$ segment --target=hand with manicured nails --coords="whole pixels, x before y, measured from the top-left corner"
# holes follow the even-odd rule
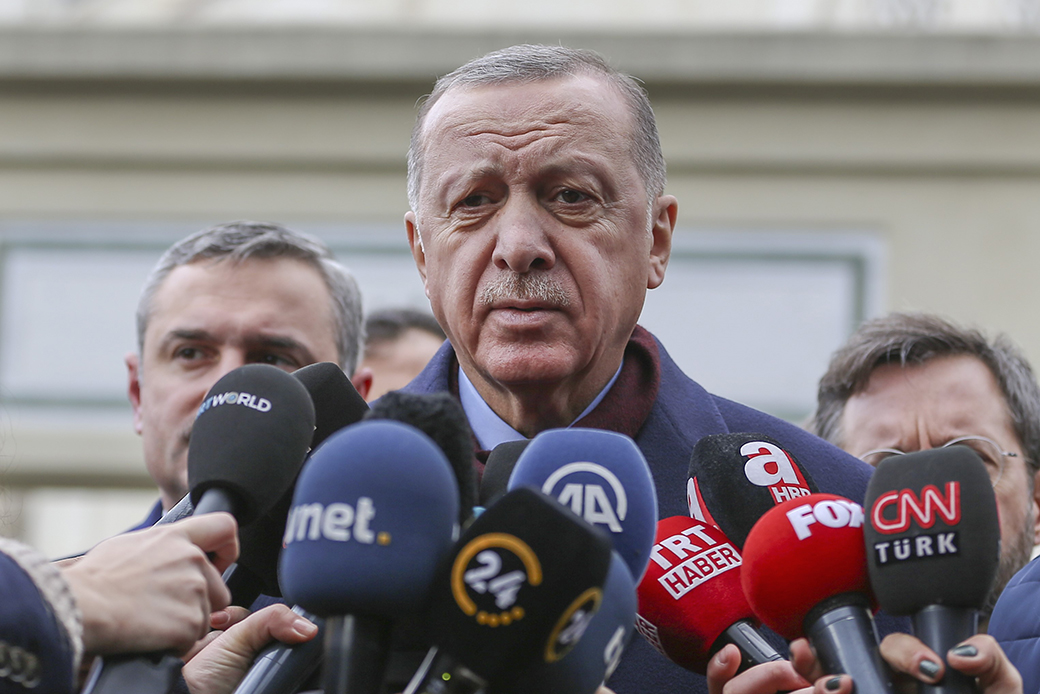
[[[83,616],[84,650],[88,655],[169,650],[184,653],[209,630],[211,612],[228,606],[230,595],[221,578],[222,573],[238,556],[237,524],[229,513],[213,513],[114,537],[97,545],[78,561],[61,569]]]

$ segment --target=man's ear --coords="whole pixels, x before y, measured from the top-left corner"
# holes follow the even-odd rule
[[[677,199],[669,194],[658,197],[655,203],[655,214],[651,227],[652,244],[649,255],[647,289],[656,289],[664,280],[665,272],[670,255],[672,237],[676,223],[678,206]]]
[[[133,424],[135,432],[140,436],[143,428],[142,419],[140,375],[140,359],[138,354],[132,352],[125,355],[125,363],[127,367],[128,375],[128,398],[132,407],[133,415]]]
[[[373,380],[373,372],[371,368],[367,367],[359,367],[350,380],[363,399],[368,400],[368,396]]]
[[[420,230],[418,229],[416,213],[413,211],[408,211],[404,218],[409,245],[415,262],[425,288],[427,297],[429,297],[429,291],[427,285],[426,265],[425,252]]]

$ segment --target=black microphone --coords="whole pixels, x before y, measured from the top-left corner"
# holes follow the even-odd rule
[[[948,650],[978,632],[978,615],[990,591],[999,564],[1000,536],[997,506],[989,476],[978,454],[966,445],[957,445],[886,458],[880,464],[868,484],[865,506],[869,515],[864,531],[870,581],[881,608],[894,615],[910,615],[915,635],[945,660]],[[978,694],[976,680],[947,666],[943,679],[935,685],[917,682],[921,694]]]
[[[203,401],[193,424],[188,453],[188,474],[195,514],[222,511],[233,513],[240,525],[246,525],[268,510],[294,480],[307,451],[314,425],[314,409],[307,391],[296,379],[270,365],[250,364],[231,371],[215,383]],[[182,663],[168,652],[101,658],[90,673],[83,694],[121,694],[138,677],[148,680],[135,687],[138,694],[166,694],[165,683],[175,679]]]
[[[406,694],[446,694],[477,691],[503,682],[537,662],[551,663],[560,660],[575,646],[599,608],[612,551],[609,539],[556,501],[531,488],[518,488],[508,493],[473,521],[458,541],[450,561],[441,566],[435,581],[428,623],[433,648],[407,687]]]
[[[521,455],[530,443],[532,439],[503,442],[490,451],[480,482],[478,502],[482,507],[489,507],[504,495],[508,490],[508,483],[511,475]]]

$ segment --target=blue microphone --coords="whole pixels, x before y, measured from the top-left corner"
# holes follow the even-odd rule
[[[602,606],[592,617],[585,631],[571,651],[554,663],[538,662],[522,672],[504,689],[490,688],[489,694],[521,694],[525,692],[552,692],[560,694],[594,694],[613,673],[634,630],[637,608],[637,590],[627,566],[615,550],[612,554],[611,564],[604,584]]]
[[[385,670],[393,619],[424,608],[438,564],[451,550],[459,512],[459,494],[455,478],[443,453],[427,436],[407,425],[383,419],[351,425],[332,435],[315,450],[300,474],[286,527],[279,567],[280,586],[287,601],[326,618],[324,690],[328,694],[343,692],[378,692]]]
[[[645,571],[654,541],[658,514],[655,487],[647,462],[633,440],[622,434],[596,429],[570,428],[547,430],[537,435],[521,454],[509,479],[508,488],[512,490],[520,486],[531,486],[554,498],[591,524],[605,530],[611,538],[614,548],[625,562],[636,584]]]

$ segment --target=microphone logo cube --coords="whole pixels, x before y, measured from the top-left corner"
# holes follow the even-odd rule
[[[624,486],[615,474],[606,468],[593,462],[579,461],[563,465],[549,476],[542,485],[542,492],[556,499],[590,524],[604,526],[612,533],[622,533],[622,523],[626,518],[628,511],[628,501]]]
[[[748,459],[744,466],[744,473],[749,482],[758,486],[768,488],[776,504],[801,496],[807,496],[812,492],[798,468],[791,460],[787,452],[778,446],[766,441],[752,441],[741,446],[740,454]]]
[[[468,542],[457,555],[452,567],[451,578],[452,596],[463,613],[474,618],[479,625],[493,628],[509,625],[522,619],[526,613],[520,599],[524,586],[539,586],[542,581],[542,567],[536,554],[524,541],[511,534],[494,532],[481,535]]]
[[[828,499],[812,504],[804,504],[793,508],[787,511],[786,515],[795,533],[798,540],[804,540],[812,536],[812,525],[818,523],[828,528],[834,529],[847,527],[852,528],[859,528],[863,526],[864,515],[862,507],[851,501],[843,499]]]
[[[598,587],[591,587],[576,598],[568,608],[561,615],[547,641],[544,656],[545,662],[550,663],[560,660],[578,643],[588,628],[593,618],[598,611],[603,599],[603,590]]]

